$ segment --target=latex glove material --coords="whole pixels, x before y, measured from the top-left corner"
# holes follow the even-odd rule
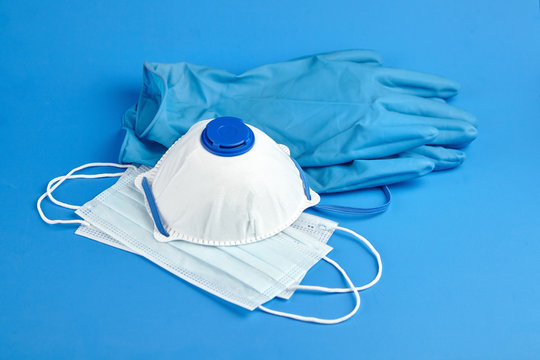
[[[185,63],[169,64],[146,63],[143,70],[143,87],[137,107],[125,113],[124,128],[132,130],[127,134],[168,148],[197,121],[218,116],[237,116],[265,132],[278,142],[287,145],[291,150],[291,155],[303,166],[323,166],[343,163],[357,159],[372,159],[391,156],[424,144],[460,147],[475,139],[475,130],[471,123],[472,115],[455,107],[430,98],[445,99],[456,94],[459,87],[457,83],[438,76],[380,66],[379,56],[371,51],[352,50],[316,55],[280,63],[261,66],[238,76],[223,70]],[[121,156],[124,162],[144,161],[147,156],[140,157],[129,151],[134,139],[129,139]],[[150,152],[156,151],[156,146]]]
[[[439,146],[421,146],[395,156],[381,159],[365,160],[355,160],[349,163],[322,167],[304,167],[304,171],[307,177],[311,188],[318,193],[331,193],[392,184],[416,178],[427,174],[433,171],[452,169],[462,164],[465,159],[465,153],[457,149],[451,149]]]
[[[454,168],[462,164],[467,156],[463,150],[442,146],[424,145],[403,152],[395,156],[379,159],[368,160],[358,159],[345,164],[321,167],[303,167],[310,182],[310,186],[318,193],[327,193],[338,192],[391,184],[409,180],[425,175],[433,171],[440,171]],[[477,121],[473,116],[465,116],[462,118],[470,124],[470,137],[476,137]],[[445,100],[436,97],[433,101],[446,105]]]
[[[122,123],[126,133],[120,156],[120,161],[154,165],[167,148],[196,121],[220,115],[238,116],[268,133],[275,140],[290,147],[292,156],[304,167],[316,167],[338,165],[351,170],[344,179],[315,178],[313,189],[319,192],[346,190],[338,184],[344,181],[358,188],[367,187],[363,184],[384,185],[422,175],[433,169],[451,168],[460,164],[463,160],[449,162],[440,157],[431,158],[418,154],[415,161],[409,160],[397,167],[398,173],[386,167],[387,161],[367,165],[369,172],[359,171],[358,160],[365,169],[364,161],[399,156],[404,151],[414,155],[414,148],[427,144],[452,148],[464,146],[476,137],[476,119],[470,114],[443,101],[456,94],[459,87],[454,81],[433,75],[382,67],[378,55],[372,51],[352,50],[309,56],[286,62],[262,66],[238,75],[222,70],[184,63],[172,64],[145,64],[143,71],[143,87],[138,104],[126,112]],[[322,174],[335,173],[335,169],[321,170],[308,170],[312,177]],[[448,150],[447,157],[455,160],[459,159]]]

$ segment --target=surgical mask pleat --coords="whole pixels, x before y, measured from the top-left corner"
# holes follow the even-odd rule
[[[252,244],[248,244],[244,246],[235,246],[221,247],[221,249],[237,259],[251,265],[254,268],[259,269],[278,282],[282,278],[283,272],[272,264],[263,260],[247,251],[244,249]]]
[[[299,253],[294,249],[286,248],[290,251],[283,251],[283,242],[281,236],[277,236],[273,241],[263,245],[262,241],[249,244],[243,249],[253,256],[259,258],[262,262],[271,263],[282,272],[287,272],[293,262],[291,260],[295,257],[290,254],[292,252],[296,254]]]
[[[102,203],[103,199],[97,199],[77,211],[78,214],[104,232],[110,235],[138,253],[185,280],[211,293],[250,310],[276,296],[261,293],[246,285],[227,274],[217,271],[214,267],[200,261],[192,256],[179,250],[173,246],[155,241],[150,231],[146,229],[114,210],[114,201],[110,201],[111,197],[106,204]]]
[[[130,186],[124,182],[121,182],[117,188],[117,192],[127,197],[136,202],[144,207],[144,198],[142,194],[140,191],[132,186]]]
[[[309,234],[320,242],[325,243],[329,240],[338,224],[330,219],[324,218],[307,213],[303,213],[287,230],[291,228],[296,229]]]
[[[195,244],[186,242],[174,241],[171,245],[182,251],[195,257],[210,266],[216,267],[216,271],[221,271],[237,279],[261,293],[266,293],[271,288],[276,285],[274,279],[262,272],[246,263],[237,260],[219,248]],[[218,266],[212,264],[219,264],[219,268]]]
[[[264,285],[256,285],[268,283],[269,277],[273,280],[277,281],[285,287],[294,284],[299,272],[307,266],[301,269],[297,269],[298,266],[290,266],[280,272],[276,272],[274,266],[269,262],[262,262],[252,263],[256,258],[248,253],[250,252],[242,251],[249,256],[240,257],[242,250],[236,253],[236,257],[239,261],[218,257],[223,256],[217,251],[228,252],[234,251],[234,247],[211,247],[199,245],[194,246],[186,242],[179,241],[170,242],[171,244],[181,250],[189,253],[194,256],[199,256],[200,260],[210,264],[217,262],[221,264],[221,270],[246,282],[247,286],[255,286],[256,291],[265,292],[272,286]],[[142,195],[138,194],[133,187],[121,187],[120,192],[129,198],[125,200],[125,204],[130,204],[130,210],[125,213],[134,213],[135,210],[139,210],[139,214],[138,218],[142,217],[140,210],[144,208]],[[268,247],[278,238],[271,238],[262,243],[263,247]],[[288,251],[289,247],[282,247],[278,246],[277,250],[281,252]],[[276,256],[280,257],[283,255],[278,253]],[[138,204],[131,204],[134,200]],[[117,194],[113,194],[110,196],[117,196]]]
[[[316,254],[324,252],[325,256],[327,255],[329,251],[325,251],[326,248],[330,248],[326,244],[318,240],[314,234],[312,238],[309,234],[304,233],[300,230],[291,227],[282,232],[296,241],[301,241],[305,247],[307,247],[312,254]],[[301,282],[307,273],[307,271],[302,271],[295,274],[294,282],[289,286],[282,292],[277,296],[284,299],[289,299],[293,295],[295,291],[295,286],[301,283]],[[309,267],[310,269],[315,263]]]
[[[91,226],[80,226],[76,229],[75,234],[82,236],[101,243],[129,252],[136,254],[136,252],[131,249],[111,236],[105,233],[94,226],[90,225]]]
[[[217,247],[194,244],[183,241],[174,241],[170,244],[179,250],[192,256],[207,264],[210,267],[217,267],[213,264],[221,264],[215,271],[221,271],[237,279],[246,285],[261,293],[265,293],[273,289],[276,285],[273,279],[261,271],[243,262],[237,261],[229,255]],[[153,230],[152,223],[142,204],[135,200],[118,192],[111,192],[110,197],[117,200],[111,204],[123,204],[119,208],[112,208],[119,213],[137,214],[137,223],[144,228],[151,234]],[[285,289],[286,285],[282,284],[281,288]],[[141,223],[142,218],[148,220]]]
[[[299,243],[299,247],[305,248],[314,254],[319,252],[323,248],[328,245],[319,241],[313,236],[313,237],[309,234],[305,234],[301,231],[297,229],[289,227],[282,232],[283,235],[288,237]]]
[[[258,291],[264,294],[275,294],[285,291],[287,287],[298,282],[298,278],[319,260],[328,250],[315,257],[309,256],[310,261],[303,262],[299,265],[293,262],[307,255],[298,253],[291,258],[290,264],[281,270],[271,272],[272,275],[268,275],[268,268],[264,263],[254,264],[242,258],[243,264],[226,261],[216,262],[221,265],[215,271],[223,271],[233,277],[237,276],[245,285],[253,287]],[[144,207],[142,197],[133,186],[132,179],[136,174],[129,177],[127,173],[114,187],[119,191],[113,191],[108,195],[108,199],[114,199],[113,203],[121,204],[117,206],[112,206],[119,213],[130,214],[130,220],[145,228],[150,233],[152,228],[150,222],[140,221],[141,218],[150,218],[140,210]],[[271,248],[275,250],[274,256],[265,263],[269,266],[275,257],[279,259],[289,255],[292,244],[296,247],[301,243],[285,235],[279,235],[272,241],[264,242],[266,247]],[[199,259],[211,267],[212,256],[207,256]],[[235,247],[223,247],[219,250],[228,252]],[[199,246],[204,246],[187,243],[195,249]],[[283,237],[287,238],[288,243],[283,243]],[[261,253],[269,253],[265,249],[261,249]],[[197,255],[197,251],[191,253],[192,257]],[[279,242],[277,246],[271,242]],[[179,244],[186,243],[175,241]],[[204,247],[210,249],[215,247]],[[262,280],[266,280],[266,284]]]
[[[222,247],[222,249],[237,256],[241,257],[242,261],[251,263],[257,269],[271,275],[276,280],[288,287],[297,282],[298,278],[310,268],[325,255],[329,252],[331,248],[327,246],[321,247],[314,251],[299,244],[296,239],[291,238],[281,233],[261,242],[261,246],[256,243],[243,245],[239,247]],[[281,260],[281,267],[274,265]],[[291,252],[296,254],[289,258]]]

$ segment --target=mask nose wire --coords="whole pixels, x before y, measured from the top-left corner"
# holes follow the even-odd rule
[[[47,197],[54,203],[59,206],[62,207],[75,210],[79,208],[80,206],[68,204],[57,200],[52,194],[54,190],[58,188],[65,180],[81,178],[89,179],[98,178],[117,177],[123,175],[123,173],[82,174],[74,174],[75,172],[92,167],[114,167],[128,169],[136,167],[133,165],[120,164],[112,163],[99,162],[95,163],[88,163],[73,169],[65,175],[54,178],[48,183],[46,192],[39,197],[36,204],[39,215],[43,221],[49,224],[69,224],[73,223],[89,225],[85,220],[67,220],[49,219],[44,213],[41,207],[42,201]]]
[[[169,237],[170,235],[166,230],[163,224],[153,193],[151,189],[148,181],[146,177],[142,177],[142,186],[146,199],[149,208],[155,225],[159,232],[164,236]]]

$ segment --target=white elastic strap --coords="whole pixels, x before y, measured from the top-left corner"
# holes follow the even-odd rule
[[[263,311],[275,315],[289,318],[297,320],[306,322],[310,322],[322,324],[336,324],[344,321],[348,319],[354,315],[358,310],[361,302],[360,297],[358,291],[346,273],[336,262],[326,256],[322,258],[335,267],[342,275],[351,288],[348,290],[354,293],[356,304],[352,311],[346,315],[335,319],[323,319],[315,317],[311,317],[294,314],[270,309],[263,306],[262,305],[257,308]],[[299,289],[304,289],[304,286],[300,285],[290,288]],[[326,291],[326,290],[312,288],[307,289],[309,290],[322,291]]]
[[[130,168],[135,168],[135,166],[112,163],[90,163],[78,167],[72,170],[64,176],[60,176],[53,179],[49,182],[45,193],[41,195],[37,201],[37,209],[42,220],[49,224],[69,224],[73,223],[89,225],[85,220],[53,220],[46,217],[41,208],[41,204],[45,197],[47,197],[55,204],[62,207],[75,210],[79,208],[80,206],[68,204],[57,200],[53,197],[52,192],[66,180],[70,179],[83,178],[89,179],[98,178],[117,177],[122,175],[123,173],[82,174],[73,175],[76,172],[91,167],[114,167],[127,169]]]
[[[337,226],[336,229],[349,233],[361,240],[369,249],[376,258],[378,267],[378,271],[376,275],[372,281],[364,285],[355,288],[358,292],[369,288],[376,284],[380,280],[382,273],[382,263],[381,258],[379,253],[367,239],[353,231],[349,229]],[[319,286],[307,285],[298,285],[297,289],[318,291],[330,293],[344,293],[354,291],[350,288],[331,288]]]

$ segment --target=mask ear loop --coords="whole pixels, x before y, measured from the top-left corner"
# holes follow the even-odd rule
[[[350,229],[337,226],[336,229],[349,233],[356,237],[364,243],[376,258],[378,267],[378,271],[376,275],[373,280],[366,284],[355,288],[358,291],[366,290],[376,284],[380,279],[382,275],[382,270],[383,268],[380,254],[378,252],[368,240]],[[344,293],[353,291],[353,288],[332,288],[319,286],[307,285],[298,285],[296,289],[318,291],[330,293]]]
[[[81,207],[80,206],[68,204],[57,200],[53,197],[52,192],[61,185],[64,181],[69,179],[84,178],[89,179],[98,178],[117,177],[123,175],[123,173],[82,174],[78,174],[74,175],[75,172],[91,167],[114,167],[128,169],[136,167],[133,165],[127,165],[111,163],[89,163],[75,168],[65,175],[54,178],[48,183],[46,192],[39,197],[36,204],[38,212],[43,221],[49,224],[79,224],[90,225],[85,220],[62,220],[50,219],[46,217],[41,208],[42,201],[47,197],[55,204],[62,207],[75,210]]]
[[[325,256],[323,259],[335,267],[342,275],[350,287],[349,290],[353,292],[355,297],[356,302],[355,306],[352,311],[345,315],[341,317],[334,319],[323,319],[315,317],[304,316],[275,310],[267,308],[261,305],[258,308],[263,311],[278,316],[285,317],[301,321],[307,322],[311,322],[321,324],[335,324],[340,323],[352,317],[358,310],[360,306],[361,300],[358,291],[354,285],[345,271],[340,267],[338,263],[331,259]],[[307,290],[321,291],[326,292],[325,290],[322,290],[317,287],[312,287]],[[291,287],[291,289],[304,289],[305,286],[299,285],[294,287]]]
[[[298,315],[269,309],[263,306],[258,306],[261,310],[271,314],[307,322],[312,322],[322,324],[336,324],[345,321],[354,315],[357,311],[360,305],[360,297],[358,292],[369,288],[376,284],[380,280],[382,273],[382,261],[379,253],[367,239],[353,231],[349,229],[337,226],[336,229],[349,233],[356,237],[364,243],[376,258],[378,266],[378,271],[375,277],[372,281],[365,285],[357,287],[353,285],[350,279],[343,269],[334,261],[327,257],[322,258],[339,270],[349,285],[349,288],[332,288],[320,286],[306,285],[298,285],[290,288],[301,290],[318,291],[328,293],[340,293],[353,292],[357,301],[355,308],[348,314],[342,317],[335,319],[323,319]]]

